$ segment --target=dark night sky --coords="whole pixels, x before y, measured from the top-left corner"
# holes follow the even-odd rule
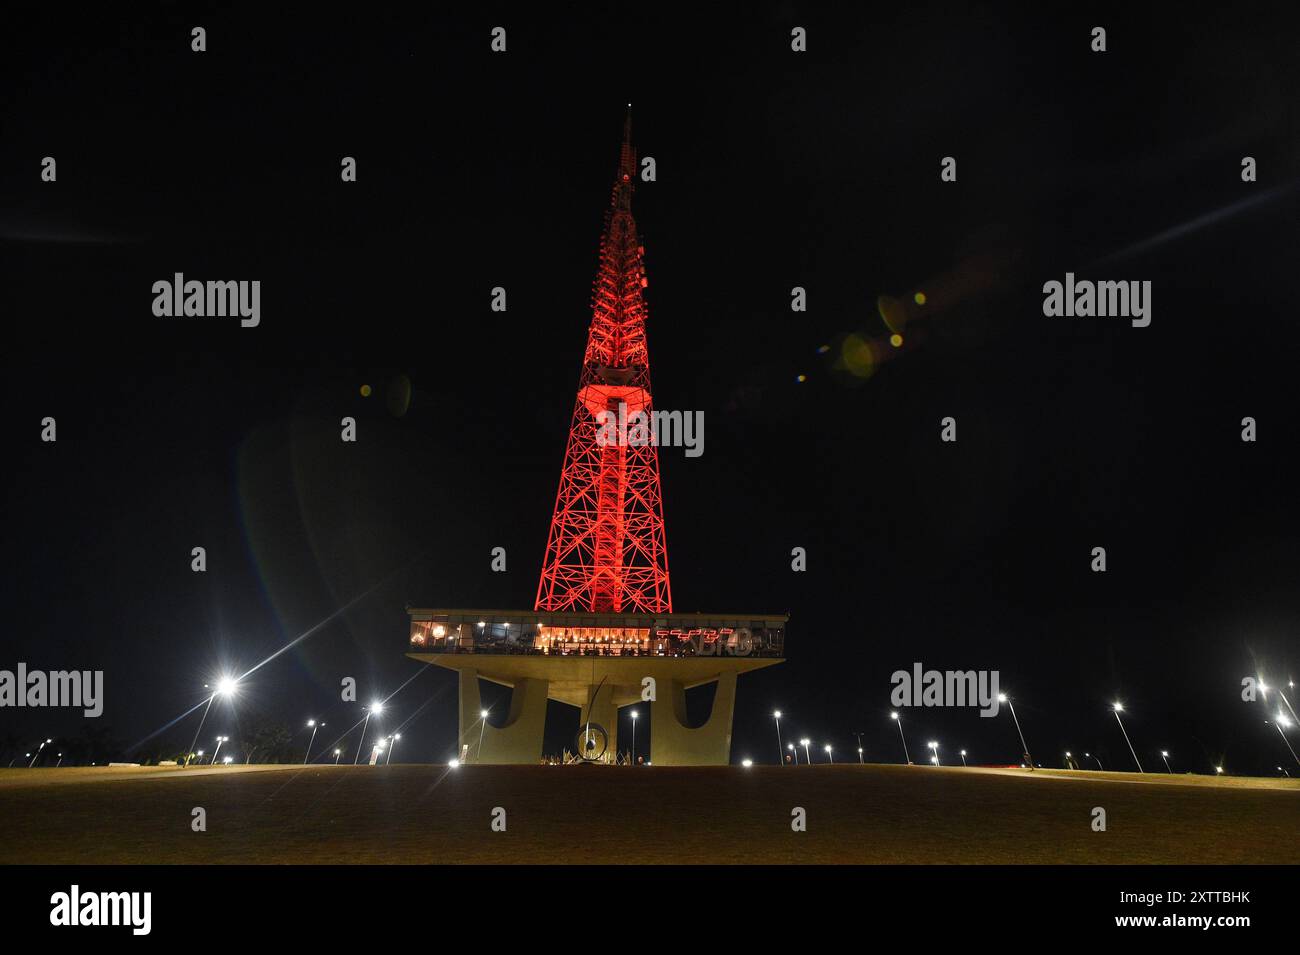
[[[848,756],[862,730],[869,760],[898,760],[888,676],[917,662],[936,668],[1000,670],[1037,758],[1056,766],[1064,749],[1099,751],[1109,767],[1129,763],[1107,702],[1125,700],[1128,730],[1146,760],[1168,747],[1176,768],[1269,771],[1287,756],[1262,707],[1238,700],[1243,675],[1297,676],[1300,549],[1292,449],[1300,432],[1294,395],[1297,117],[1296,31],[1235,12],[1008,14],[990,5],[912,6],[896,14],[737,5],[728,19],[690,10],[561,17],[333,14],[275,22],[262,12],[179,12],[173,4],[146,18],[84,13],[13,22],[0,43],[13,81],[0,113],[0,273],[5,331],[5,552],[0,667],[105,669],[107,727],[131,743],[198,703],[217,671],[246,669],[377,584],[345,614],[249,678],[235,712],[215,711],[204,734],[260,718],[352,724],[338,681],[356,676],[364,699],[388,694],[420,668],[406,657],[405,606],[532,606],[589,316],[587,304],[625,103],[633,102],[636,145],[659,169],[633,202],[648,255],[651,365],[658,407],[705,411],[705,455],[660,454],[676,610],[789,611],[788,663],[741,680],[732,757],[774,758],[771,708],[784,710],[786,738],[808,735]],[[877,295],[906,296],[952,271],[976,282],[962,295],[934,295],[901,351],[865,381],[848,382],[817,349],[852,333],[883,340]],[[1153,323],[1043,317],[1041,284],[1065,275],[1153,281]],[[153,317],[151,284],[178,271],[197,279],[261,279],[263,323]],[[433,699],[403,731],[405,758],[445,760],[455,740],[455,675],[430,669],[392,700],[391,727]],[[905,713],[914,753],[930,737],[983,763],[1018,757],[1014,726],[961,710]],[[80,714],[3,710],[0,731],[24,739],[79,732]],[[1174,227],[1260,196],[1262,201],[1140,252],[1091,263]],[[409,411],[393,415],[385,396],[402,374],[414,385]],[[359,419],[359,444],[337,440],[342,415]],[[810,52],[789,52],[791,26],[808,27]],[[509,53],[489,53],[493,25],[508,28]],[[958,444],[939,443],[942,416],[958,418]],[[1088,51],[1095,24],[1109,28],[1109,53]],[[209,52],[190,53],[189,28],[206,26]],[[958,157],[959,182],[938,181],[943,155]],[[809,312],[790,313],[791,286],[808,288]],[[1240,182],[1241,156],[1259,160],[1259,183]],[[359,182],[338,181],[343,155],[358,158]],[[188,745],[194,718],[156,739]],[[1259,442],[1239,441],[1242,416],[1259,419]],[[43,416],[58,418],[58,444],[38,440]],[[208,548],[209,572],[189,571],[192,546]],[[57,157],[58,183],[38,181],[44,155]],[[508,313],[488,310],[494,285],[508,288]],[[791,547],[808,548],[809,572],[790,571]],[[1095,545],[1108,548],[1108,573],[1088,570]],[[509,573],[490,572],[494,546],[508,549]]]

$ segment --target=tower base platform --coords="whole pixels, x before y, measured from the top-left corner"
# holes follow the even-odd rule
[[[535,763],[541,759],[548,699],[579,707],[582,720],[599,725],[607,734],[609,754],[618,752],[618,710],[625,706],[650,707],[650,762],[665,766],[726,765],[729,761],[738,675],[782,662],[784,617],[715,618],[703,615],[625,615],[575,616],[537,612],[407,610],[412,616],[411,658],[459,673],[459,756],[473,763]],[[512,688],[509,708],[504,720],[484,725],[478,679]],[[700,727],[688,725],[685,690],[717,682],[711,714]]]

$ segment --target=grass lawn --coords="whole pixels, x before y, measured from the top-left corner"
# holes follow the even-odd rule
[[[652,768],[394,765],[289,767],[0,769],[0,863],[1084,863],[1295,863],[1300,842],[1300,780],[885,765],[788,767]],[[798,805],[807,811],[807,832],[791,831],[791,810]],[[207,832],[191,832],[192,808],[206,809]],[[490,830],[493,807],[506,809],[507,831]],[[1092,831],[1092,808],[1107,812],[1107,832]]]

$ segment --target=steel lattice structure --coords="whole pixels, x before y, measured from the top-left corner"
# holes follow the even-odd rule
[[[625,419],[641,411],[650,419],[652,408],[643,290],[647,283],[631,202],[637,170],[629,113],[600,249],[599,268],[593,291],[593,311],[562,473],[535,605],[535,610],[668,613],[672,608],[657,450],[652,428],[648,440],[611,442],[596,416],[603,412]]]

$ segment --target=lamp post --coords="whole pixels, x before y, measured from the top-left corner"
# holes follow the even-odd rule
[[[853,734],[857,738],[858,744],[858,752],[860,765],[864,763],[864,749],[862,743],[862,733],[858,732]]]
[[[400,734],[394,733],[390,739],[387,758],[385,764],[386,765],[391,765],[391,757],[397,740],[400,739]]]
[[[779,764],[783,762],[782,755],[782,743],[780,731],[780,719],[782,714],[780,710],[776,710],[773,714],[775,721],[776,729],[776,733],[778,741],[778,762]]]
[[[635,765],[636,759],[636,722],[638,718],[638,712],[634,708],[630,713],[632,724],[632,765]]]
[[[489,713],[488,708],[481,710],[481,728],[479,745],[476,757],[476,762],[481,764],[481,751],[486,725],[486,720]]]
[[[809,753],[809,747],[810,741],[807,737],[800,740],[800,744],[805,748],[806,764],[811,765],[811,761]]]
[[[905,763],[911,766],[911,761],[907,750],[904,732],[902,727],[900,715],[896,712],[891,712],[890,717],[896,721],[899,729],[905,756]]]
[[[335,764],[337,767],[342,751],[340,748],[335,748],[333,752],[335,756]]]
[[[967,751],[963,749],[959,752],[962,759],[963,767],[967,767],[967,760],[966,762]]]
[[[1164,750],[1161,751],[1161,756],[1166,766],[1168,774],[1172,774],[1172,770],[1170,767],[1168,760],[1168,752]]]
[[[1092,753],[1085,752],[1085,757],[1094,759],[1097,763],[1100,771],[1104,771],[1104,768],[1099,758],[1090,754]]]
[[[1006,702],[1011,712],[1020,739],[1022,744],[1022,750],[1026,758],[1027,765],[1030,770],[1033,770],[1034,764],[1022,731],[1015,713],[1013,701],[1005,694],[999,693],[998,698],[999,702]]]
[[[211,706],[217,696],[232,696],[237,687],[237,682],[233,677],[223,676],[217,682],[217,686],[209,697],[200,722],[186,757],[185,767],[189,765],[190,755],[193,751]]]
[[[937,753],[938,745],[938,741],[929,741],[927,745],[931,749],[932,753],[931,762],[936,766],[941,765]]]
[[[382,702],[374,702],[367,710],[363,726],[361,737],[359,741],[357,752],[354,758],[354,766],[358,764],[360,753],[364,744],[364,739],[369,720],[372,715],[377,715],[382,712]]]
[[[1116,702],[1113,706],[1113,712],[1119,725],[1140,773],[1144,773],[1144,771],[1124,727],[1119,715],[1123,708],[1121,703]]]
[[[1286,745],[1297,765],[1300,765],[1300,757],[1297,757],[1295,752],[1285,734],[1283,727],[1290,726],[1290,721],[1279,711],[1276,720],[1276,726]]]
[[[797,750],[793,742],[786,745],[787,749],[793,753],[793,760],[792,765],[797,765]]]
[[[35,762],[39,757],[42,750],[43,750],[44,746],[52,742],[52,739],[47,739],[41,742],[36,753],[32,755],[31,763],[29,763],[29,768],[33,767]]]
[[[307,726],[312,727],[312,733],[306,753],[304,757],[304,765],[308,763],[311,748],[318,728],[319,728],[316,720],[312,719],[307,722]],[[324,723],[320,723],[319,726],[324,726]]]
[[[1287,708],[1291,713],[1292,719],[1297,719],[1296,714],[1285,694],[1279,688],[1277,691]],[[1266,686],[1261,679],[1259,682],[1259,688],[1261,692],[1265,697],[1265,702],[1267,692],[1274,688]],[[1288,686],[1294,689],[1294,683],[1288,680]]]
[[[833,753],[831,744],[825,744],[824,749],[827,754],[828,758],[828,762],[833,763]]]
[[[216,765],[217,756],[223,743],[228,740],[228,736],[217,736],[217,746],[214,752],[211,763],[212,765]]]

